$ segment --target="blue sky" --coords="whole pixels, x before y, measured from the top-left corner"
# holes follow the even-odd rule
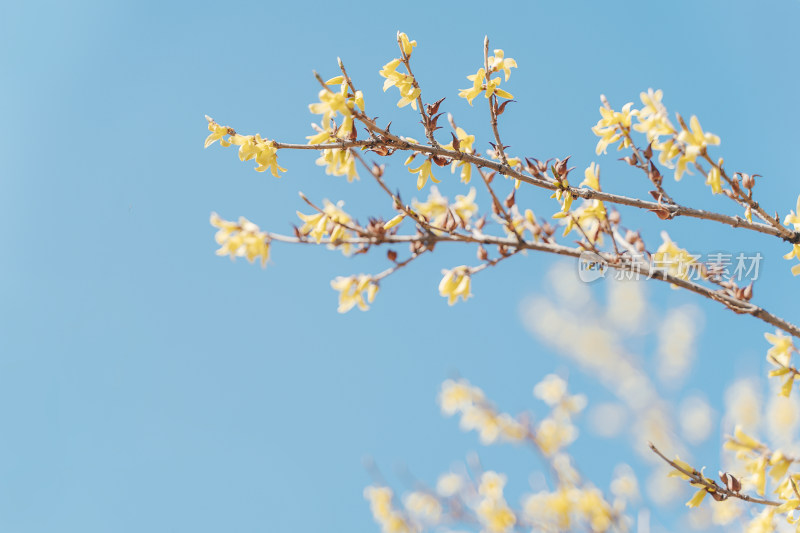
[[[280,153],[281,164],[290,170],[281,180],[255,172],[229,149],[204,149],[205,113],[240,130],[300,143],[310,131],[307,106],[317,95],[311,69],[332,77],[340,55],[366,94],[367,104],[397,131],[421,138],[412,111],[395,109],[395,93],[382,94],[378,69],[396,55],[395,32],[400,29],[418,41],[414,71],[431,99],[447,96],[444,106],[486,147],[486,109],[471,108],[455,95],[480,64],[483,35],[520,64],[506,87],[518,100],[501,119],[505,142],[524,155],[546,158],[571,154],[580,170],[596,159],[604,169],[607,190],[647,194],[642,181],[610,156],[595,158],[593,126],[602,92],[618,107],[650,87],[663,89],[669,109],[698,115],[705,128],[723,137],[718,152],[732,168],[764,174],[759,193],[767,210],[789,211],[799,192],[792,156],[798,137],[796,33],[800,2],[671,2],[530,2],[493,7],[485,3],[311,3],[130,2],[18,3],[6,5],[0,25],[0,63],[5,81],[0,87],[0,213],[6,246],[0,262],[0,530],[9,532],[286,531],[376,530],[360,491],[371,481],[361,462],[369,455],[391,476],[400,463],[428,482],[473,449],[498,469],[538,467],[526,452],[508,447],[486,449],[439,414],[434,398],[440,381],[457,373],[480,385],[500,405],[513,412],[534,404],[530,390],[545,374],[566,365],[525,331],[517,311],[524,296],[548,291],[549,257],[528,255],[475,278],[473,300],[450,309],[436,291],[441,269],[472,261],[474,251],[443,250],[385,282],[371,312],[338,315],[330,278],[384,269],[383,254],[347,259],[326,250],[275,245],[268,269],[218,258],[208,217],[212,210],[229,219],[244,215],[266,229],[290,232],[301,189],[314,200],[343,198],[355,215],[386,214],[389,206],[366,179],[351,185],[316,168],[312,153]],[[650,287],[652,299],[663,308],[695,301],[709,317],[698,351],[703,357],[685,386],[703,389],[719,410],[724,378],[762,373],[764,326],[666,287]],[[701,235],[681,220],[670,222],[670,235],[684,247],[697,250],[713,238],[715,250],[760,251],[766,257],[755,299],[797,322],[796,290],[782,244],[719,227]],[[694,175],[671,189],[690,204],[726,209]],[[621,457],[595,457],[583,469],[602,480]],[[388,181],[413,195],[413,178],[395,161]],[[652,217],[630,216],[648,235],[658,243],[658,228]],[[526,197],[544,213],[554,204],[539,192]],[[696,454],[714,465],[719,439]],[[592,390],[591,379],[574,372],[573,389]],[[441,190],[451,195],[463,191],[449,175]],[[590,445],[578,442],[575,457],[592,458]]]

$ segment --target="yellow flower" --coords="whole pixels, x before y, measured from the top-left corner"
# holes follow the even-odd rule
[[[464,484],[463,478],[459,475],[454,473],[450,473],[441,475],[439,478],[436,485],[436,492],[441,496],[447,498],[451,497],[459,493]]]
[[[546,418],[539,423],[536,432],[536,442],[542,452],[545,456],[550,456],[571,443],[577,438],[577,429],[566,420],[557,420],[553,418]]]
[[[467,195],[456,195],[456,202],[450,207],[455,214],[465,225],[469,224],[470,220],[478,211],[478,205],[474,202],[476,195],[476,190],[473,186]]]
[[[232,260],[236,257],[246,257],[251,264],[255,259],[260,257],[262,267],[264,267],[269,258],[269,240],[267,234],[263,232],[254,224],[241,216],[238,223],[223,220],[216,213],[212,213],[210,219],[211,225],[219,229],[215,236],[216,242],[221,246],[215,253],[220,256],[229,255]]]
[[[516,522],[516,518],[513,512],[508,506],[506,502],[502,499],[485,498],[479,504],[476,512],[480,521],[485,527],[484,531],[492,533],[503,533],[512,529]]]
[[[780,331],[776,330],[775,334],[765,333],[764,337],[772,346],[767,353],[767,360],[770,361],[773,359],[783,366],[789,366],[792,353],[795,351],[793,343],[792,337],[781,333]]]
[[[465,380],[454,381],[448,379],[443,382],[439,396],[439,401],[443,414],[449,416],[462,411],[476,404],[482,403],[485,399],[483,391],[476,387],[472,386]]]
[[[487,471],[482,474],[478,493],[485,497],[496,499],[503,498],[503,490],[506,483],[506,476],[492,471]]]
[[[398,39],[400,47],[406,57],[410,56],[412,54],[413,48],[417,46],[417,42],[415,40],[410,42],[408,36],[404,33],[398,31]]]
[[[329,235],[330,241],[329,248],[341,247],[343,253],[348,256],[351,252],[352,246],[348,241],[353,237],[346,227],[353,219],[341,208],[344,203],[340,200],[336,205],[325,198],[322,212],[307,215],[297,211],[297,215],[304,223],[298,230],[299,234],[310,236],[319,244],[325,236]]]
[[[208,122],[208,128],[212,133],[205,139],[204,147],[206,148],[218,140],[223,147],[230,146],[230,143],[223,138],[226,135],[232,134],[234,132],[230,128],[218,125],[212,118],[207,115],[205,117]]]
[[[783,258],[788,260],[794,258],[800,259],[800,244],[794,244],[790,252],[783,256]],[[791,271],[795,276],[800,275],[800,263],[791,268]]]
[[[474,153],[473,144],[475,140],[475,135],[469,135],[460,127],[456,127],[456,135],[459,142],[459,152],[470,154]],[[469,183],[471,176],[471,166],[467,161],[453,159],[451,166],[451,172],[455,172],[457,168],[461,168],[460,178],[462,183]],[[455,149],[452,142],[442,147],[445,149],[455,151]]]
[[[321,155],[316,161],[317,166],[326,166],[326,174],[337,176],[346,176],[349,183],[355,179],[359,179],[356,167],[356,160],[351,151],[347,148],[339,149],[330,149],[322,150]]]
[[[450,270],[442,270],[444,276],[439,285],[439,292],[441,296],[448,298],[448,305],[454,305],[460,296],[464,302],[472,295],[470,291],[471,287],[470,272],[469,267],[465,266],[460,266]]]
[[[428,493],[415,491],[407,495],[404,499],[405,506],[409,513],[430,523],[437,523],[442,513],[442,506],[436,498]]]
[[[686,502],[686,506],[691,508],[698,507],[706,496],[707,492],[705,488],[701,488],[703,489],[698,490],[690,500]]]
[[[383,533],[410,533],[414,530],[401,513],[394,509],[392,505],[392,491],[387,487],[383,487],[369,486],[364,491],[364,496],[370,503],[371,511],[376,522],[381,525]]]
[[[706,184],[710,186],[713,194],[717,194],[722,193],[721,174],[720,169],[723,163],[723,159],[719,159],[718,164],[712,167],[707,176]]]
[[[640,93],[640,98],[643,105],[637,116],[639,122],[632,127],[637,131],[646,133],[648,142],[652,142],[655,150],[661,135],[673,135],[676,131],[668,119],[667,110],[661,101],[664,93],[660,90],[647,89],[649,91]]]
[[[412,173],[418,173],[417,186],[418,190],[420,190],[424,187],[427,182],[429,178],[436,183],[441,182],[435,178],[432,173],[431,160],[427,158],[419,167],[415,168],[409,168],[408,171]]]
[[[383,227],[384,231],[388,230],[396,226],[402,222],[405,217],[405,213],[400,213],[385,223]]]
[[[416,99],[421,93],[421,89],[415,86],[416,82],[413,76],[397,72],[397,68],[401,63],[401,59],[395,59],[383,66],[379,73],[383,77],[387,78],[383,87],[384,93],[389,87],[396,86],[401,94],[401,98],[396,105],[401,108],[411,103],[412,109],[417,109]]]
[[[369,309],[368,303],[372,303],[379,287],[377,282],[373,281],[372,277],[367,275],[357,275],[359,276],[342,277],[338,277],[331,282],[331,287],[339,292],[339,306],[337,310],[340,314],[347,312],[357,305],[360,310],[365,311]],[[366,300],[363,296],[366,291]]]
[[[592,129],[596,136],[601,137],[596,148],[596,154],[605,153],[608,146],[621,139],[619,149],[629,146],[630,142],[627,138],[623,136],[620,130],[622,128],[630,129],[633,116],[638,114],[638,110],[631,110],[632,102],[625,104],[620,112],[601,106],[599,110],[602,117]]]
[[[696,161],[697,156],[701,154],[709,144],[714,145],[719,145],[721,141],[719,137],[710,133],[704,133],[696,116],[692,116],[690,120],[690,128],[681,130],[677,137],[678,141],[684,144],[683,151],[679,157],[676,168],[675,179],[680,180],[684,172],[688,170],[687,165]]]
[[[601,190],[600,189],[599,178],[600,174],[600,170],[599,165],[594,162],[592,162],[590,166],[586,168],[584,174],[585,178],[583,182],[581,182],[580,186],[585,186],[597,191]]]
[[[475,75],[467,76],[467,79],[473,82],[473,86],[471,88],[460,90],[459,97],[466,98],[471,106],[472,102],[477,95],[481,92],[485,75],[485,68],[480,68]]]
[[[695,258],[684,249],[679,248],[669,237],[666,232],[662,232],[663,243],[653,255],[653,269],[665,271],[669,274],[682,279],[688,279],[690,270],[690,265],[695,262]]]
[[[344,117],[342,125],[338,128],[337,135],[340,138],[344,138],[353,131],[352,109],[354,104],[347,96],[347,85],[343,83],[341,92],[333,92],[323,88],[318,95],[320,102],[308,105],[311,113],[323,115],[321,122],[324,128],[330,127],[331,122],[339,113]]]
[[[785,217],[783,224],[787,226],[792,226],[795,231],[800,231],[800,196],[798,196],[796,207],[796,211],[791,211],[790,214]]]
[[[488,58],[490,71],[496,72],[502,70],[505,75],[505,80],[508,81],[510,74],[510,68],[517,68],[517,62],[512,58],[505,58],[504,53],[502,49],[495,49],[494,52],[495,55]]]

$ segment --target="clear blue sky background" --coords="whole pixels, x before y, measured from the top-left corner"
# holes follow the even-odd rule
[[[565,2],[475,3],[137,2],[7,3],[0,18],[0,216],[5,244],[0,266],[0,532],[248,532],[375,531],[361,489],[371,481],[360,463],[369,454],[391,475],[400,463],[428,482],[471,449],[479,450],[490,467],[517,473],[517,488],[537,464],[527,453],[508,447],[487,449],[440,415],[434,401],[439,382],[457,372],[473,381],[510,412],[533,405],[532,385],[563,362],[525,333],[517,312],[523,296],[545,291],[550,258],[532,255],[474,279],[474,299],[450,309],[436,291],[440,269],[471,261],[474,251],[443,250],[385,283],[371,312],[338,315],[330,278],[384,269],[383,255],[346,259],[336,252],[276,246],[268,269],[215,257],[210,211],[231,219],[243,215],[267,229],[290,231],[300,189],[316,200],[345,198],[355,215],[387,214],[389,206],[366,179],[352,186],[315,168],[312,153],[279,155],[289,172],[280,180],[255,172],[229,149],[202,150],[207,114],[242,131],[301,142],[310,131],[307,105],[317,97],[311,69],[333,77],[340,55],[366,93],[367,105],[399,131],[416,123],[411,111],[395,109],[396,93],[382,94],[378,68],[398,54],[393,36],[399,28],[418,41],[415,70],[429,98],[447,96],[444,106],[486,146],[485,108],[471,108],[455,94],[480,64],[483,35],[520,63],[507,87],[519,100],[502,118],[504,137],[517,153],[544,158],[571,154],[580,170],[595,158],[592,132],[601,92],[619,106],[649,87],[664,89],[669,109],[700,116],[703,127],[723,137],[719,152],[733,168],[764,174],[760,195],[768,210],[793,208],[800,186],[796,177],[798,1],[743,2],[726,0],[686,2]],[[704,359],[688,382],[719,403],[725,378],[762,371],[762,324],[700,302],[710,319],[699,350]],[[719,250],[760,251],[766,257],[755,298],[796,322],[797,282],[780,256],[788,247],[724,229],[698,236],[682,221],[674,221],[670,234],[687,249],[714,236]],[[640,176],[628,174],[612,155],[601,159],[608,190],[646,192]],[[620,457],[590,455],[589,443],[574,446],[583,469],[603,483]],[[724,208],[695,175],[672,189],[696,205]],[[651,287],[653,299],[664,307],[696,299],[666,287]],[[413,178],[395,161],[387,178],[411,196]],[[719,439],[697,454],[703,463],[715,464]],[[659,241],[652,218],[640,219],[651,244]],[[545,215],[554,205],[540,194],[529,196]],[[586,391],[590,381],[576,374],[572,388]],[[452,196],[459,188],[449,175],[442,189]]]

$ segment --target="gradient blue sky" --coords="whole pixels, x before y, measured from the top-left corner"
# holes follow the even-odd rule
[[[524,331],[517,310],[524,296],[545,291],[551,258],[531,255],[475,278],[473,300],[450,309],[436,291],[440,269],[471,261],[474,251],[443,250],[387,281],[370,313],[338,315],[329,280],[338,275],[383,270],[383,255],[346,259],[335,253],[275,245],[268,269],[217,258],[208,216],[212,210],[229,219],[243,215],[267,229],[290,231],[300,189],[313,198],[345,198],[356,215],[387,214],[387,205],[366,179],[352,186],[315,168],[312,154],[279,154],[289,171],[280,181],[257,172],[220,147],[202,151],[206,113],[239,130],[299,142],[310,132],[307,106],[317,95],[311,69],[333,77],[339,55],[363,88],[372,111],[411,136],[416,117],[394,107],[396,94],[382,94],[378,68],[397,55],[394,34],[401,29],[418,41],[415,71],[429,97],[447,96],[444,106],[486,147],[485,108],[472,109],[455,94],[479,65],[484,34],[520,64],[506,88],[520,100],[501,118],[505,141],[521,154],[545,158],[571,154],[579,169],[596,159],[592,131],[601,92],[619,106],[649,87],[663,88],[669,109],[699,115],[704,128],[722,136],[721,154],[732,167],[765,175],[759,192],[768,210],[793,208],[799,188],[793,156],[798,140],[797,1],[725,2],[575,2],[475,3],[136,2],[6,3],[0,22],[0,111],[0,214],[6,245],[0,261],[0,526],[2,532],[64,532],[375,531],[361,492],[370,481],[361,459],[370,454],[389,474],[401,463],[427,482],[475,448],[494,469],[524,471],[515,482],[521,488],[535,463],[526,452],[508,447],[487,450],[440,415],[434,401],[439,382],[457,372],[481,386],[511,412],[533,404],[531,386],[562,363]],[[688,382],[719,402],[726,377],[762,371],[762,324],[698,301],[710,318],[699,351],[714,380],[692,375]],[[684,221],[673,221],[670,235],[690,250],[714,236],[718,250],[759,251],[766,257],[755,298],[795,322],[797,286],[781,256],[786,246],[721,228],[698,237]],[[646,193],[645,185],[608,156],[601,159],[608,190]],[[583,469],[603,482],[620,457],[604,459],[581,441],[574,447]],[[677,197],[710,207],[725,208],[694,176],[681,181]],[[696,300],[689,295],[651,286],[651,296],[663,307]],[[412,194],[413,178],[395,161],[387,179]],[[639,219],[653,244],[659,240],[652,218]],[[719,439],[697,454],[713,465]],[[529,200],[545,214],[553,202],[532,193]],[[590,381],[576,373],[572,388],[584,390]],[[452,177],[441,189],[451,195],[460,190]]]

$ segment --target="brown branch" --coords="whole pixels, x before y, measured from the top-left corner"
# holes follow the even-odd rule
[[[783,504],[780,502],[763,499],[732,491],[725,487],[718,484],[714,481],[706,478],[700,473],[694,470],[690,472],[680,466],[668,458],[652,443],[648,443],[650,449],[673,468],[678,471],[691,478],[692,483],[703,486],[711,493],[715,492],[723,495],[727,498],[730,497],[739,499],[747,502],[777,507]]]

